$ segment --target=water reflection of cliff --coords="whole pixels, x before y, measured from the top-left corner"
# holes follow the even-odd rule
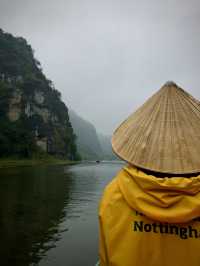
[[[0,247],[1,265],[5,266],[10,265],[23,266],[36,265],[44,255],[46,251],[55,246],[57,240],[59,239],[60,231],[59,225],[65,217],[65,207],[68,203],[70,190],[73,180],[65,171],[65,174],[62,167],[31,167],[27,168],[1,170],[0,187],[0,230],[1,242]]]

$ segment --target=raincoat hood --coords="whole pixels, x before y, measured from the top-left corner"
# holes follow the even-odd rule
[[[189,178],[183,177],[169,177],[159,178],[152,175],[149,175],[132,166],[125,166],[117,176],[118,185],[125,200],[130,207],[135,210],[156,221],[172,223],[183,223],[188,222],[200,216],[200,175]]]

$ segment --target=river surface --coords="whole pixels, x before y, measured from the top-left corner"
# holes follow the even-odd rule
[[[90,163],[71,166],[48,166],[26,167],[2,169],[0,171],[0,265],[5,266],[27,266],[31,265],[48,266],[94,266],[98,258],[98,221],[97,217],[98,205],[104,187],[115,175],[123,165],[119,163]]]

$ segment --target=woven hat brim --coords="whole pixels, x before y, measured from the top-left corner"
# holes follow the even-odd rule
[[[140,108],[120,125],[115,131],[112,138],[112,148],[114,152],[119,158],[139,168],[159,173],[180,175],[200,173],[200,102],[178,87],[173,85],[173,86],[162,87],[160,91],[154,95]],[[150,125],[143,130],[138,129],[137,123],[141,120]],[[163,136],[153,136],[154,127],[157,133],[162,128]],[[148,118],[149,110],[152,110],[152,116]],[[163,125],[163,118],[165,116],[166,128]],[[158,138],[158,143],[156,143],[156,137]],[[154,111],[153,106],[157,106]],[[144,137],[145,133],[148,137]],[[156,121],[156,116],[159,118]]]

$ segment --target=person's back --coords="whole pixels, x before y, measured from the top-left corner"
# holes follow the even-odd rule
[[[167,178],[158,178],[146,174],[130,166],[124,168],[110,184],[106,187],[99,212],[100,224],[100,256],[101,266],[107,265],[122,266],[170,266],[174,265],[189,266],[200,266],[200,218],[198,219],[200,215],[200,176],[189,179],[185,177]]]
[[[176,139],[166,133],[162,133],[156,132],[158,140],[163,138],[162,134],[167,138],[171,138],[172,146],[166,146],[166,141],[164,143],[154,143],[156,149],[161,151],[156,155],[151,145],[151,156],[145,156],[145,152],[148,153],[148,145],[151,140],[148,125],[146,129],[147,140],[146,143],[139,140],[140,145],[127,134],[131,131],[126,125],[122,125],[126,130],[119,129],[120,134],[126,132],[125,138],[121,135],[117,140],[113,140],[114,143],[113,148],[118,155],[130,163],[129,166],[124,167],[106,188],[101,201],[99,212],[100,236],[100,266],[200,266],[200,260],[200,176],[194,173],[200,172],[200,150],[198,151],[200,144],[200,140],[197,136],[197,132],[192,128],[194,120],[193,118],[188,122],[191,124],[190,133],[195,135],[193,139],[187,140],[183,138],[186,132],[187,121],[183,121],[182,128],[176,128],[176,122],[178,123],[178,115],[175,116],[176,120],[170,122],[173,127],[178,131]],[[200,129],[200,109],[195,105],[195,113],[197,125]],[[156,165],[159,174],[151,174],[132,165],[141,165],[141,168],[155,171]],[[185,146],[193,141],[198,141],[196,145],[191,147]],[[136,155],[132,156],[133,152],[130,143],[135,145]],[[160,121],[166,124],[167,114],[161,114],[166,120]],[[171,150],[174,150],[174,157],[170,158],[166,161],[168,155],[173,156]],[[197,104],[197,101],[190,97],[192,104]],[[133,128],[131,122],[126,120],[129,126]],[[193,154],[189,153],[187,156],[186,152],[194,150]],[[144,158],[140,157],[143,150]],[[136,134],[142,129],[138,128]],[[145,167],[151,164],[153,167]],[[131,158],[135,159],[132,163]],[[137,163],[140,159],[141,164]],[[179,145],[182,141],[182,147]],[[181,129],[185,131],[181,133]],[[160,159],[161,155],[163,160]]]

